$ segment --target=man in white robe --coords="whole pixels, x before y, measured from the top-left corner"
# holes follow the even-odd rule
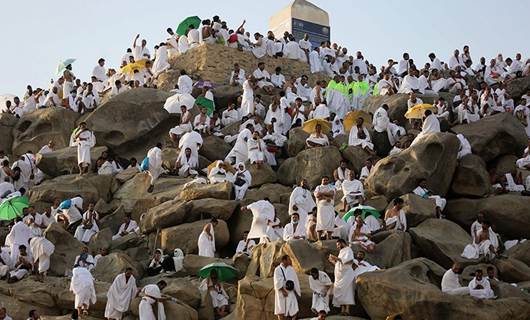
[[[312,290],[312,301],[311,310],[316,313],[324,310],[327,314],[330,310],[329,305],[329,296],[331,292],[331,288],[333,284],[329,277],[324,271],[320,271],[316,268],[312,268],[308,277],[310,289]]]
[[[163,301],[168,299],[164,296],[163,296],[161,292],[167,285],[164,280],[160,280],[155,284],[151,284],[147,285],[142,289],[140,294],[142,297],[141,301],[139,305],[139,320],[166,320],[165,311]],[[157,314],[155,315],[153,307],[153,303],[157,303]]]
[[[367,129],[363,126],[364,120],[362,117],[358,117],[355,125],[351,127],[349,135],[348,145],[355,146],[359,146],[369,152],[374,150],[374,146],[372,142],[371,143],[371,138],[369,133]]]
[[[240,240],[236,248],[236,255],[240,255],[243,254],[249,256],[253,255],[252,254],[252,250],[256,244],[257,243],[253,240],[248,238],[249,231],[244,231],[242,240]]]
[[[292,192],[289,199],[289,215],[296,211],[300,217],[300,224],[305,228],[307,220],[308,214],[313,211],[316,206],[316,204],[311,193],[310,188],[306,179],[302,179],[299,185]]]
[[[267,227],[269,223],[274,221],[275,213],[275,209],[268,199],[266,199],[257,201],[250,204],[243,208],[242,207],[243,211],[249,211],[252,213],[253,217],[248,237],[250,239],[260,239],[267,236]]]
[[[434,195],[427,187],[427,183],[426,179],[421,179],[418,186],[413,191],[413,193],[425,199],[431,199],[435,201],[436,207],[437,217],[441,217],[443,211],[446,205],[447,201],[446,199],[438,195]]]
[[[254,102],[254,90],[256,87],[256,79],[253,74],[244,81],[242,85],[243,91],[241,103],[241,116],[243,117],[247,115],[252,115],[256,112]]]
[[[425,113],[425,117],[423,123],[422,130],[416,137],[412,143],[412,145],[417,142],[424,136],[428,134],[433,133],[441,132],[439,119],[433,114],[431,110],[426,110]]]
[[[225,159],[232,163],[236,163],[245,162],[248,160],[248,147],[247,143],[252,137],[252,133],[254,129],[252,124],[246,124],[246,128],[241,131],[238,135],[234,146],[229,153]]]
[[[81,224],[77,228],[73,236],[78,240],[86,244],[90,241],[90,240],[99,230],[97,223],[99,219],[99,215],[94,209],[94,204],[90,203],[87,211],[83,215],[83,219]]]
[[[317,219],[316,230],[320,239],[324,235],[328,241],[330,240],[335,226],[335,217],[334,202],[335,190],[333,186],[329,184],[329,179],[326,175],[321,179],[321,184],[315,188],[314,195],[317,201]]]
[[[175,166],[178,171],[178,175],[182,177],[195,176],[199,173],[197,171],[199,164],[199,160],[193,153],[191,147],[184,148],[184,153],[179,155],[175,163]]]
[[[274,86],[270,81],[270,75],[265,69],[265,63],[261,62],[259,64],[258,62],[258,67],[253,73],[253,75],[257,82],[257,86],[260,88],[264,89],[268,94],[272,93],[272,89]]]
[[[343,196],[342,200],[344,205],[345,212],[357,204],[361,202],[364,197],[364,188],[362,182],[356,179],[354,171],[349,171],[348,179],[343,181],[341,187],[343,192]]]
[[[55,248],[54,244],[47,239],[43,237],[35,237],[30,240],[30,250],[32,253],[34,265],[38,260],[38,273],[41,278],[45,276],[50,267],[50,258],[53,253]]]
[[[180,72],[180,75],[177,81],[177,85],[178,87],[179,93],[184,94],[190,94],[192,93],[193,85],[193,80],[187,75],[186,71],[182,69]]]
[[[291,259],[287,254],[281,257],[281,263],[275,269],[273,279],[275,295],[274,296],[274,314],[277,316],[279,320],[283,320],[288,318],[295,318],[299,310],[298,305],[297,296],[300,297],[301,293],[298,277],[292,265]]]
[[[473,243],[466,245],[461,255],[463,257],[467,259],[477,259],[484,255],[488,259],[492,259],[496,256],[499,245],[497,235],[493,231],[487,221],[482,221],[481,229],[475,232],[473,238]]]
[[[319,47],[315,47],[309,54],[309,60],[311,73],[315,73],[324,71],[323,70],[322,61],[320,57]]]
[[[94,284],[94,280],[92,275],[88,269],[81,267],[77,267],[72,270],[73,275],[71,281],[70,287],[70,291],[75,295],[74,307],[78,310],[79,314],[87,315],[90,304],[96,304],[96,294]]]
[[[218,221],[214,216],[210,221],[210,222],[205,225],[198,239],[198,255],[200,256],[212,258],[215,257],[216,248],[215,245],[215,234],[214,230],[218,223]]]
[[[496,298],[492,289],[490,283],[488,279],[483,277],[483,272],[480,268],[475,271],[475,277],[470,281],[468,286],[469,290],[469,294],[473,297],[480,299],[494,299]]]
[[[24,245],[20,245],[18,248],[18,258],[14,261],[13,270],[10,271],[7,280],[8,283],[12,283],[18,281],[22,279],[33,270],[33,259],[31,255],[27,250],[27,247]]]
[[[330,255],[328,260],[335,266],[334,271],[335,279],[333,287],[333,305],[336,307],[341,307],[341,314],[349,315],[349,306],[355,304],[354,291],[355,290],[354,283],[354,271],[352,267],[354,258],[353,252],[343,239],[338,239],[336,245],[339,252],[338,256]]]
[[[402,82],[398,91],[398,93],[406,93],[417,92],[419,89],[419,81],[417,77],[416,76],[416,72],[411,69],[408,74],[404,77]]]
[[[149,150],[147,154],[148,162],[148,173],[150,177],[150,185],[147,191],[150,193],[154,191],[154,184],[157,179],[162,172],[163,168],[162,167],[162,144],[157,142],[157,145]]]
[[[406,231],[407,227],[407,222],[405,213],[403,209],[404,204],[404,200],[401,198],[395,198],[393,202],[393,207],[386,211],[384,220],[385,224],[385,229],[387,230]]]
[[[15,223],[11,229],[6,239],[9,239],[10,251],[10,261],[14,264],[18,260],[19,252],[19,246],[23,245],[27,248],[29,248],[29,241],[32,236],[31,229],[24,223],[20,217],[15,218]]]
[[[168,51],[167,47],[165,43],[161,43],[159,47],[156,52],[156,57],[152,66],[151,70],[154,78],[157,78],[161,73],[170,68],[170,66],[168,62]]]
[[[133,269],[129,267],[125,271],[125,272],[117,275],[107,293],[107,302],[104,315],[108,320],[121,320],[124,312],[129,311],[131,301],[136,295],[138,291],[136,284],[136,280],[133,274]]]
[[[302,239],[305,239],[306,235],[305,224],[303,227],[300,223],[300,216],[297,212],[293,212],[291,215],[291,222],[285,225],[284,229],[283,230],[283,240],[286,241]]]
[[[455,262],[450,269],[447,270],[444,274],[441,281],[441,292],[451,295],[469,295],[469,288],[461,285],[459,279],[459,275],[463,271],[459,263]]]
[[[131,233],[134,233],[139,231],[139,227],[136,221],[131,219],[131,215],[126,215],[125,214],[123,223],[120,226],[118,231],[114,236],[113,234],[112,240],[116,240]]]
[[[365,260],[365,252],[363,251],[358,251],[355,255],[355,259],[353,260],[353,264],[356,265],[354,272],[355,279],[360,275],[367,272],[371,272],[376,271],[381,269],[377,266],[372,264]]]
[[[465,155],[470,154],[472,153],[471,146],[469,142],[465,137],[463,134],[458,134],[456,135],[459,140],[460,144],[459,151],[457,157],[457,159],[460,159],[464,157]]]
[[[85,122],[81,122],[78,129],[77,133],[74,139],[77,145],[78,164],[80,172],[80,175],[88,173],[91,163],[91,158],[90,151],[92,147],[96,145],[96,139],[94,134],[87,128],[87,124]]]
[[[83,246],[85,247],[82,247],[80,255],[76,256],[74,263],[74,268],[85,268],[90,271],[95,267],[95,262],[94,257],[89,253],[89,249],[87,246]]]

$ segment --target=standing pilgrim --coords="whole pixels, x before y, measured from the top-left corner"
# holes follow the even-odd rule
[[[354,258],[353,252],[343,239],[338,239],[336,243],[337,249],[340,250],[338,256],[330,255],[329,260],[334,266],[334,272],[335,278],[333,292],[333,305],[337,307],[341,306],[341,315],[349,315],[349,306],[355,304],[354,293],[354,272],[352,266]]]
[[[55,248],[54,244],[44,237],[35,237],[30,240],[30,250],[32,253],[34,265],[38,260],[38,274],[41,281],[45,277],[50,267],[50,257],[54,252]]]
[[[250,204],[243,208],[243,210],[250,210],[253,216],[253,218],[248,236],[248,239],[259,239],[263,238],[267,236],[267,227],[270,222],[274,221],[275,215],[275,211],[274,207],[266,197],[264,200],[260,200]]]
[[[74,306],[80,314],[88,315],[89,304],[95,304],[96,300],[96,296],[93,277],[89,270],[83,267],[77,267],[72,270],[73,274],[71,281],[70,287],[70,291],[74,293],[75,297]]]
[[[311,193],[310,188],[306,179],[302,179],[299,186],[295,187],[290,196],[289,203],[289,212],[290,216],[293,212],[297,212],[300,216],[300,226],[305,229],[309,213],[311,213],[316,206],[316,204]]]
[[[334,200],[335,192],[334,188],[329,183],[329,179],[326,175],[321,179],[321,184],[315,188],[314,195],[317,200],[317,219],[316,230],[320,240],[324,234],[327,240],[331,240],[332,233],[335,225],[335,219]]]
[[[309,285],[312,292],[312,303],[311,308],[313,312],[318,313],[324,310],[327,314],[330,310],[329,305],[329,300],[330,290],[333,285],[328,275],[324,271],[320,271],[316,268],[312,268],[310,272],[309,279]]]
[[[301,296],[301,292],[298,277],[292,265],[291,258],[287,255],[281,256],[281,263],[275,268],[273,280],[275,293],[275,300],[274,313],[278,318],[279,320],[283,320],[288,318],[295,319],[299,310],[298,305],[297,296]]]
[[[80,122],[77,132],[74,139],[77,145],[78,164],[80,172],[80,175],[87,174],[89,170],[91,163],[91,158],[90,151],[92,147],[96,145],[96,139],[94,134],[87,127],[86,122]]]
[[[136,286],[136,280],[133,274],[133,269],[129,267],[125,271],[125,272],[117,275],[107,293],[107,302],[105,310],[105,317],[110,320],[121,320],[124,313],[128,311],[132,300],[136,295],[138,290]]]
[[[162,144],[157,142],[157,145],[149,150],[147,154],[148,164],[148,173],[151,178],[149,187],[147,191],[150,193],[152,193],[154,189],[154,183],[158,178],[162,171]]]
[[[209,223],[204,226],[202,231],[198,239],[198,255],[203,257],[207,257],[214,258],[216,249],[215,246],[215,237],[214,228],[218,225],[218,220],[214,217],[212,217]]]
[[[164,280],[160,280],[157,284],[153,284],[147,285],[143,288],[140,294],[142,297],[141,301],[139,305],[139,320],[166,320],[165,311],[163,301],[167,300],[167,298],[163,296],[161,292],[167,285],[167,284]],[[155,315],[152,304],[157,303],[157,315]]]

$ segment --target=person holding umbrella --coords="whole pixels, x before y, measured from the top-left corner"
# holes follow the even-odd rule
[[[208,292],[210,295],[215,314],[217,318],[222,318],[226,316],[230,312],[229,307],[229,297],[226,292],[223,286],[222,282],[220,282],[217,271],[216,269],[211,269],[209,276],[202,281],[199,287],[199,290],[205,293]]]

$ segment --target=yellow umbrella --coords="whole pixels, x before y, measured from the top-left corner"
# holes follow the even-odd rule
[[[343,123],[345,131],[350,131],[351,127],[355,124],[358,118],[362,118],[364,119],[363,126],[367,126],[371,125],[372,121],[372,119],[371,115],[364,111],[358,110],[360,111],[353,111],[348,113],[345,117]]]
[[[433,113],[436,110],[434,106],[430,104],[420,104],[414,106],[405,113],[405,118],[410,119],[422,119],[426,110],[431,110]]]
[[[331,130],[331,125],[327,120],[319,118],[315,119],[312,119],[304,122],[303,129],[306,132],[310,134],[314,133],[316,131],[316,127],[319,123],[321,126],[321,130],[323,134],[328,134]]]
[[[124,74],[131,74],[131,76],[134,72],[134,70],[139,70],[139,71],[145,68],[146,66],[147,59],[143,59],[133,63],[129,63],[125,66],[120,69],[121,73]]]
[[[227,171],[234,173],[236,170],[231,166],[229,162],[224,162],[221,160],[217,160],[208,165],[207,169],[208,171],[208,175],[211,171],[211,170],[215,168],[219,162],[221,163],[221,167],[222,167]]]

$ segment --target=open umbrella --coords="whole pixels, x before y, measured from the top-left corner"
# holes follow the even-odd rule
[[[207,109],[207,115],[210,116],[211,116],[215,108],[214,103],[215,102],[203,96],[200,96],[196,98],[195,103],[197,106],[202,107]]]
[[[188,110],[192,109],[194,104],[195,104],[195,98],[190,94],[185,94],[177,93],[167,98],[164,107],[169,113],[176,113],[180,114],[181,112],[181,107],[182,105],[186,106],[187,110]]]
[[[2,94],[4,95],[0,95],[0,112],[7,112],[6,102],[10,100],[12,104],[15,97],[15,95],[9,94]]]
[[[195,29],[199,28],[201,24],[201,19],[197,16],[190,16],[185,19],[181,22],[179,24],[177,28],[176,33],[179,35],[185,35],[188,28],[191,26]]]
[[[212,81],[208,80],[198,80],[200,81],[196,82],[195,87],[202,89],[203,88],[214,88],[214,85]]]
[[[120,68],[120,72],[123,74],[128,74],[132,75],[134,72],[134,70],[139,70],[139,71],[145,68],[146,68],[146,62],[149,60],[145,59],[141,59],[143,60],[139,60],[133,63],[129,63],[123,67]]]
[[[345,131],[350,131],[351,127],[355,124],[358,118],[362,118],[364,119],[363,126],[367,126],[371,125],[372,121],[372,119],[371,115],[364,111],[358,110],[360,111],[353,111],[348,113],[345,117],[343,123]]]
[[[69,65],[73,64],[76,60],[77,59],[71,58],[65,60],[61,62],[60,62],[56,69],[56,74],[58,75],[62,73],[66,68]]]
[[[429,104],[420,104],[414,106],[408,110],[405,114],[405,118],[410,119],[422,119],[426,110],[430,110],[434,113],[436,109],[433,105]]]
[[[4,200],[0,205],[0,220],[5,220],[10,221],[14,219],[18,216],[22,216],[23,209],[29,207],[29,202],[27,197],[23,196],[19,196]]]
[[[237,278],[239,273],[237,269],[223,262],[216,262],[207,265],[200,269],[199,274],[200,278],[208,278],[212,270],[217,270],[218,279],[221,281],[229,281]]]
[[[366,216],[371,215],[375,217],[375,218],[379,218],[381,216],[378,210],[370,206],[362,205],[358,205],[358,206],[351,208],[343,217],[343,221],[348,221],[349,218],[353,216],[355,211],[357,210],[361,210],[361,217],[365,220]]]
[[[331,130],[331,124],[326,120],[318,118],[314,119],[312,119],[304,122],[303,126],[303,130],[307,133],[311,134],[315,132],[316,131],[315,127],[319,124],[321,125],[322,133],[324,134],[328,134]]]

